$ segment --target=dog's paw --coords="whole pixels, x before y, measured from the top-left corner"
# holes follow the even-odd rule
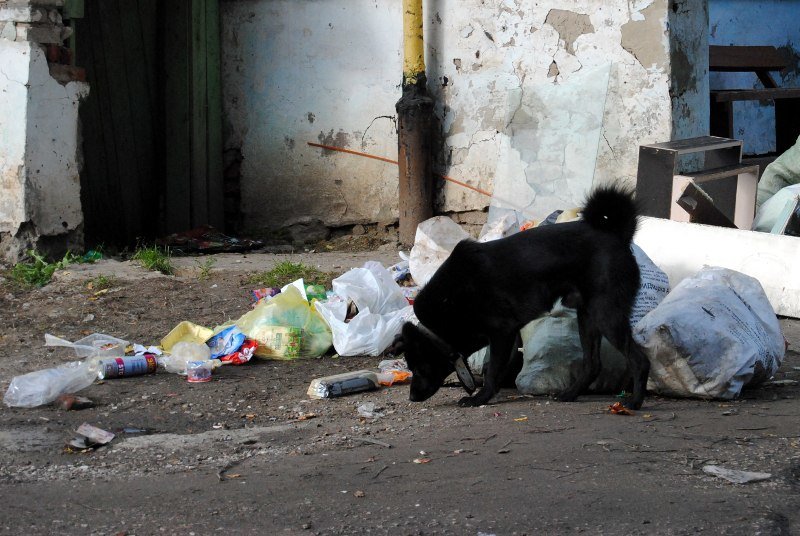
[[[485,404],[482,402],[475,397],[471,396],[464,396],[458,402],[459,407],[475,407]]]
[[[643,401],[641,400],[627,400],[622,402],[622,405],[626,408],[632,410],[638,410],[641,408]]]
[[[569,391],[565,391],[555,395],[554,398],[555,400],[563,402],[573,402],[577,400],[578,396],[577,394]]]

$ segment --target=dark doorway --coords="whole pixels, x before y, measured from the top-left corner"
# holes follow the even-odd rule
[[[80,109],[84,164],[81,176],[81,185],[87,246],[105,245],[119,247],[134,245],[138,241],[207,224],[223,229],[221,115],[219,60],[219,0],[85,0],[83,18],[74,21],[75,64],[86,69],[90,92]]]

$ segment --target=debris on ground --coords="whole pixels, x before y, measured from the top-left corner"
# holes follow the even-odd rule
[[[704,465],[703,472],[710,475],[719,477],[736,484],[744,484],[758,482],[768,480],[773,476],[769,473],[744,471],[731,469],[715,465]]]

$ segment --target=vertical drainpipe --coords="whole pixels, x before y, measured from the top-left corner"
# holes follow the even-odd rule
[[[424,53],[422,0],[403,0],[403,45],[404,51],[402,95],[396,106],[398,121],[399,201],[399,242],[407,247],[413,244],[417,225],[433,215],[433,195],[431,165],[431,135],[433,107],[433,99],[429,96],[426,85]]]

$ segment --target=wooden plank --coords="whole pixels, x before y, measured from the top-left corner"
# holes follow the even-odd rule
[[[800,98],[800,88],[768,88],[764,89],[718,90],[711,91],[712,102],[724,102],[753,100],[769,100],[796,99]]]
[[[118,111],[124,116],[129,113],[130,121],[129,126],[133,143],[126,152],[133,161],[132,166],[136,173],[134,178],[139,197],[136,201],[133,215],[137,222],[135,238],[155,238],[158,226],[158,217],[140,217],[144,214],[151,214],[158,206],[158,192],[155,177],[155,159],[156,151],[154,135],[155,128],[154,103],[150,99],[149,80],[153,79],[148,73],[145,55],[146,45],[143,38],[143,22],[138,13],[138,0],[132,7],[128,7],[130,0],[120,0],[118,14],[125,19],[120,25],[120,32],[123,63],[126,78],[124,87],[128,107]],[[130,210],[131,206],[126,204],[126,210]]]
[[[694,173],[684,173],[684,175],[690,176],[698,183],[729,177],[745,173],[752,173],[756,175],[758,174],[758,166],[756,165],[735,164],[717,168],[709,169]]]
[[[676,203],[689,213],[691,222],[696,223],[729,228],[736,228],[733,222],[722,213],[715,205],[713,199],[709,196],[693,182],[689,182],[686,186],[682,194]]]
[[[221,70],[220,47],[220,21],[219,0],[206,0],[206,39],[207,61],[207,145],[208,207],[209,223],[219,229],[224,229],[224,189],[223,166]]]
[[[85,68],[91,91],[79,108],[84,159],[80,180],[81,184],[81,200],[84,219],[84,232],[88,247],[94,247],[98,243],[107,241],[105,232],[109,226],[100,225],[103,218],[101,200],[108,199],[105,153],[101,124],[99,98],[97,94],[95,61],[92,49],[92,37],[89,18],[74,21],[74,38],[71,42],[74,54],[73,59]]]
[[[190,49],[189,45],[190,15],[190,4],[186,1],[173,1],[162,4],[163,16],[160,20],[163,24],[164,54],[164,82],[163,86],[165,153],[165,232],[185,231],[191,227],[191,175],[190,112]]]
[[[125,0],[104,0],[98,3],[103,45],[105,49],[105,69],[108,74],[108,85],[106,89],[111,107],[110,114],[115,143],[117,167],[111,171],[119,176],[120,200],[123,209],[116,219],[122,219],[125,224],[125,242],[131,242],[143,234],[142,216],[145,208],[142,203],[142,190],[139,181],[139,164],[136,154],[136,139],[133,126],[135,119],[131,109],[128,93],[128,74],[124,50],[124,42],[120,37],[123,32],[122,10],[119,2]]]
[[[98,122],[92,127],[101,131],[102,141],[102,154],[90,156],[99,160],[98,167],[102,167],[102,175],[91,178],[102,197],[92,208],[100,213],[96,216],[103,231],[100,235],[107,240],[116,242],[119,236],[128,237],[127,223],[122,215],[123,206],[120,179],[117,147],[112,117],[113,109],[109,89],[112,82],[108,75],[106,54],[107,50],[104,44],[100,10],[101,0],[94,0],[86,5],[86,13],[89,24],[93,59],[94,79],[89,79],[91,86],[90,94],[94,93],[98,100]]]
[[[788,64],[786,60],[774,46],[729,46],[709,45],[709,70],[720,72],[743,72],[763,70],[770,71],[778,71],[786,68]]]
[[[672,141],[647,145],[643,147],[650,147],[656,149],[673,151],[679,154],[688,154],[696,152],[701,152],[724,149],[742,146],[742,141],[731,139],[712,136],[699,137]]]
[[[208,200],[208,178],[207,155],[208,150],[206,133],[207,119],[207,88],[206,83],[207,69],[206,17],[205,0],[191,0],[191,94],[191,223],[193,227],[209,223]]]

